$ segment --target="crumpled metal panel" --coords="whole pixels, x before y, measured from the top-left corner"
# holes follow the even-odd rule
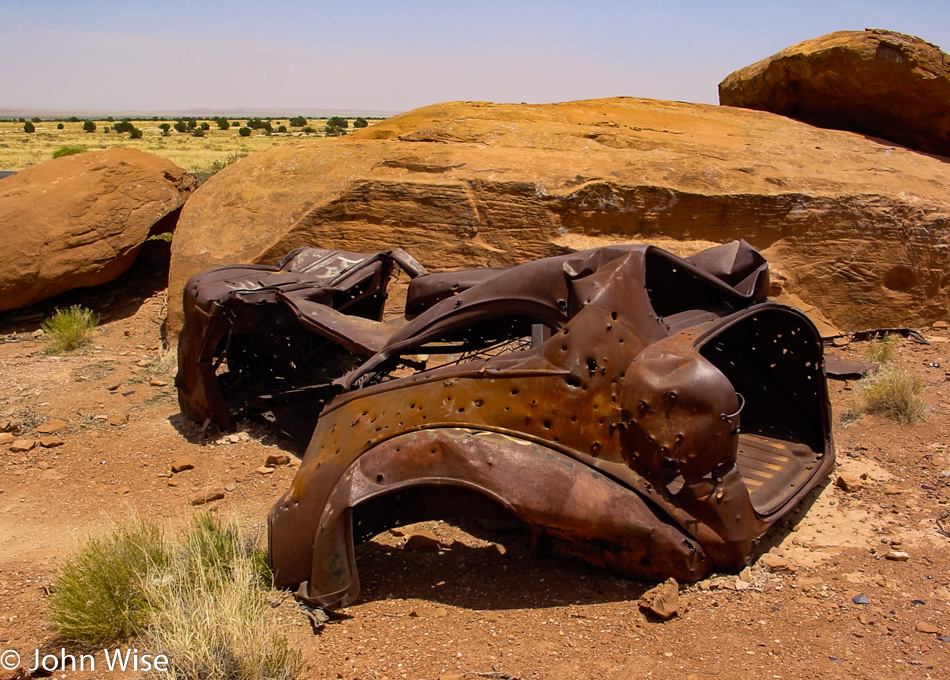
[[[510,269],[419,275],[411,282],[403,326],[387,328],[387,337],[360,366],[331,383],[337,391],[312,407],[319,418],[292,487],[273,508],[269,517],[270,555],[278,585],[298,588],[300,596],[330,608],[350,603],[359,593],[353,544],[389,526],[462,513],[504,511],[519,517],[561,552],[638,577],[696,580],[713,568],[739,570],[748,562],[755,540],[828,474],[834,459],[820,335],[802,313],[767,301],[768,264],[745,242],[733,242],[683,259],[652,246],[612,246],[527,263]],[[353,348],[360,329],[347,330],[343,320],[337,346]]]

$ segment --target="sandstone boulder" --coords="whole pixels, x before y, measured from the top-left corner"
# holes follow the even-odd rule
[[[867,134],[926,152],[950,156],[950,57],[936,46],[915,37],[889,31],[869,29],[864,31],[840,31],[800,43],[729,75],[719,86],[720,104],[773,112],[818,126]]]
[[[114,279],[129,267],[149,233],[162,219],[173,219],[196,183],[194,177],[169,161],[140,151],[116,148],[67,156],[25,169],[0,181],[0,240],[4,247],[5,266],[0,270],[0,310],[17,308],[77,287],[101,284]]]
[[[921,323],[947,317],[950,276],[945,270],[950,212],[950,166],[940,160],[843,132],[821,129],[772,114],[736,108],[628,98],[543,105],[445,103],[408,112],[342,138],[276,147],[252,155],[214,175],[184,206],[172,248],[168,329],[175,334],[181,325],[181,292],[189,275],[230,263],[272,263],[294,247],[310,245],[367,252],[402,247],[432,269],[513,265],[531,259],[619,241],[654,241],[682,255],[708,244],[744,238],[769,256],[786,291],[821,309],[833,323],[847,330]]]

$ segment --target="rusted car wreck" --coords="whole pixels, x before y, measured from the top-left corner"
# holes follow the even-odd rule
[[[236,416],[260,411],[308,446],[290,490],[274,505],[269,518],[270,557],[277,583],[328,609],[351,603],[360,591],[353,546],[389,527],[426,519],[502,513],[519,517],[552,549],[635,577],[695,581],[713,569],[739,570],[747,563],[756,540],[828,474],[834,462],[821,341],[812,323],[800,311],[768,301],[768,263],[745,242],[732,242],[683,259],[647,245],[611,246],[535,261],[508,269],[429,273],[403,251],[367,255],[307,248],[292,252],[275,267],[243,266],[210,270],[191,279],[185,293],[186,323],[180,339],[178,388],[183,413],[227,428]],[[382,322],[388,280],[398,266],[411,277],[403,317]]]

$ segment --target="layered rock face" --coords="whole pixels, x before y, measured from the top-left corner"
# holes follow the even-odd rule
[[[950,205],[950,171],[945,162],[848,133],[817,128],[771,114],[736,108],[625,98],[533,106],[478,103],[448,103],[417,109],[334,141],[276,147],[248,157],[216,174],[185,204],[173,244],[169,289],[169,331],[176,333],[181,323],[181,292],[189,275],[230,263],[272,263],[294,247],[308,245],[368,252],[403,247],[431,269],[502,266],[610,242],[657,240],[683,254],[693,243],[746,239],[774,262],[789,291],[821,309],[836,325],[852,329],[925,323],[947,315],[950,277],[945,271]]]
[[[867,134],[926,152],[950,157],[950,57],[934,45],[912,36],[883,30],[869,29],[864,31],[840,31],[802,42],[729,75],[719,86],[720,104],[773,112],[818,126]]]
[[[4,248],[5,265],[0,270],[0,310],[18,308],[74,288],[100,284],[114,279],[129,267],[148,235],[164,219],[171,220],[196,185],[195,178],[171,162],[153,155],[134,150],[110,149],[68,156],[28,168],[0,181],[0,240]]]

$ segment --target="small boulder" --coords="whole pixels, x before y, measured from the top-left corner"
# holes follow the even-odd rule
[[[36,445],[36,441],[32,439],[17,439],[10,445],[9,450],[14,453],[20,453],[32,450]]]
[[[206,504],[210,502],[224,498],[226,492],[225,492],[223,488],[217,488],[204,491],[189,500],[189,505],[196,506]]]
[[[171,465],[171,469],[173,473],[177,473],[194,468],[195,464],[194,460],[189,456],[182,456],[174,461]]]
[[[670,619],[678,613],[680,605],[678,582],[670,577],[667,581],[649,590],[642,595],[638,603],[640,609],[646,613],[664,620]]]
[[[404,546],[406,550],[427,551],[434,551],[438,550],[442,547],[438,538],[431,531],[423,531],[413,532],[406,540]]]
[[[61,419],[53,419],[36,427],[35,432],[42,434],[53,434],[68,429],[69,423]]]
[[[858,477],[854,475],[846,473],[841,473],[835,481],[835,485],[847,492],[853,492],[863,488],[864,482]]]
[[[290,464],[290,459],[289,455],[283,454],[267,454],[264,465],[267,467],[274,467],[286,465]]]
[[[173,229],[178,210],[198,183],[195,178],[170,161],[138,150],[113,148],[67,156],[30,167],[4,179],[0,187],[0,240],[4,245],[5,266],[0,271],[0,310],[19,308],[74,288],[101,284],[113,280],[130,266],[150,232]]]

